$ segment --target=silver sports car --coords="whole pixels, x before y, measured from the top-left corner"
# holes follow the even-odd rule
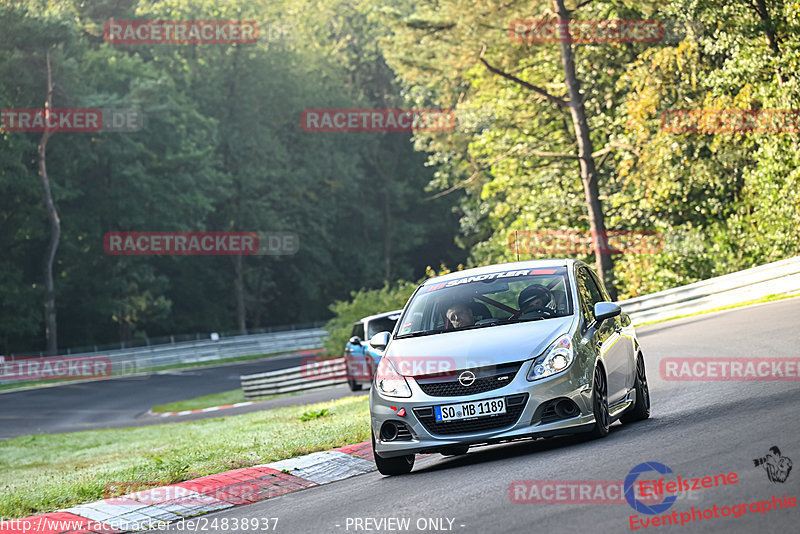
[[[590,267],[577,260],[538,260],[495,265],[457,272],[428,280],[415,291],[392,332],[378,332],[369,341],[374,348],[386,350],[377,368],[370,394],[371,429],[376,465],[383,475],[410,473],[416,453],[465,454],[471,445],[495,443],[527,437],[541,437],[586,432],[602,438],[616,419],[626,423],[649,418],[650,401],[643,356],[629,317],[610,300],[604,286]]]

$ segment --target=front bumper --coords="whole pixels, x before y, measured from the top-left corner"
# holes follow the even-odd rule
[[[593,370],[587,370],[577,360],[562,374],[530,383],[526,378],[533,361],[525,361],[512,381],[503,387],[475,395],[447,396],[430,396],[425,394],[413,378],[406,377],[413,396],[403,399],[384,397],[374,386],[370,391],[370,412],[376,452],[386,458],[416,453],[437,452],[450,446],[486,444],[529,437],[543,437],[562,434],[568,434],[591,430],[594,420],[591,399],[591,379]],[[460,425],[458,422],[432,424],[430,417],[423,417],[430,407],[489,399],[495,399],[500,397],[506,398],[508,412],[518,413],[517,417],[497,416],[473,420],[475,424],[465,424],[450,428],[442,425]],[[579,410],[577,415],[551,422],[542,422],[539,417],[542,411],[540,407],[551,401],[564,398],[573,401]],[[404,423],[410,430],[410,438],[386,441],[381,438],[381,428],[386,421]],[[518,401],[520,397],[525,397],[521,407],[514,407],[509,402]],[[396,412],[405,407],[405,416],[399,417]],[[493,423],[489,421],[498,417],[506,417]],[[482,430],[486,425],[495,427]],[[470,425],[477,430],[469,431]]]

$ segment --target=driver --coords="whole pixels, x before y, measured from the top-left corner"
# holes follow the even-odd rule
[[[547,305],[551,302],[552,298],[551,291],[539,284],[535,284],[525,288],[519,295],[518,299],[519,309],[523,314],[545,310]]]
[[[472,311],[465,303],[455,303],[448,308],[445,315],[455,329],[475,325],[475,320]]]

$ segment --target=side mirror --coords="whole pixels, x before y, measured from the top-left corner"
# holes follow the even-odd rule
[[[361,345],[361,339],[357,336],[352,336],[349,340],[349,342],[350,344],[358,346]]]
[[[375,334],[369,341],[369,345],[375,349],[384,350],[388,344],[390,339],[391,333],[387,331],[383,331]]]
[[[594,314],[596,322],[599,324],[606,320],[620,315],[622,310],[619,305],[611,302],[597,302],[594,306]]]

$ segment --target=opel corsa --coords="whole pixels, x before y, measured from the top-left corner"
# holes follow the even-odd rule
[[[457,272],[425,281],[413,294],[392,332],[379,332],[369,340],[373,348],[385,351],[377,368],[369,400],[374,458],[379,471],[386,476],[410,473],[417,453],[465,454],[471,445],[489,444],[531,437],[543,437],[586,432],[603,438],[614,421],[631,422],[649,418],[650,401],[643,356],[630,319],[611,299],[594,271],[580,260],[538,260],[495,265]]]

